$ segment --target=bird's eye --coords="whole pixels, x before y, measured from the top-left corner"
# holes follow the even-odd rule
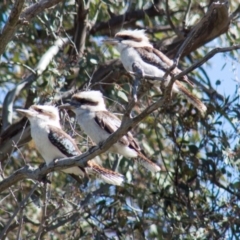
[[[44,111],[41,109],[36,109],[37,112],[42,113]]]
[[[88,101],[85,99],[78,99],[77,102],[81,105],[86,104]]]
[[[129,40],[131,38],[128,36],[122,36],[122,38],[121,36],[122,40]]]

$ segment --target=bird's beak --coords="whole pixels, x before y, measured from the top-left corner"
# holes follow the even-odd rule
[[[115,45],[119,43],[119,40],[117,39],[111,38],[107,38],[109,39],[105,39],[101,41],[106,44]]]
[[[57,107],[60,109],[73,110],[76,108],[74,104],[71,102],[67,103],[66,103]]]
[[[34,115],[34,112],[32,110],[26,109],[17,109],[15,110],[24,116],[29,117],[30,117]]]

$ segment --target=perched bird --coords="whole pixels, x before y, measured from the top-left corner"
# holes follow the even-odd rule
[[[77,121],[81,128],[94,142],[98,144],[104,141],[113,133],[120,127],[121,123],[120,119],[116,117],[113,113],[109,112],[106,108],[102,93],[99,91],[83,91],[73,95],[70,103],[60,106],[60,108],[64,108],[72,110],[76,115]],[[128,158],[134,158],[138,160],[141,165],[152,172],[156,172],[161,170],[161,168],[146,157],[141,151],[140,147],[129,131],[125,136],[124,136],[116,143],[111,146],[109,150],[111,152],[120,154]]]
[[[120,54],[120,59],[125,69],[129,72],[133,72],[133,66],[136,65],[141,68],[144,77],[144,74],[157,77],[163,77],[165,74],[167,69],[172,66],[173,62],[165,55],[160,51],[154,48],[145,34],[143,30],[124,30],[117,33],[113,39],[106,39],[102,41],[108,44],[114,45]],[[187,83],[192,84],[188,79],[186,75],[181,79],[177,80],[174,82],[172,90],[177,93],[180,92],[204,115],[207,109],[207,107],[195,96],[178,80],[181,80]],[[182,72],[177,67],[170,72],[170,76],[167,77],[164,84],[166,86],[170,83],[171,77]],[[159,81],[154,80],[153,84],[158,84],[159,87]]]
[[[32,105],[28,110],[22,109],[17,109],[17,111],[25,116],[29,119],[31,127],[31,135],[35,143],[37,149],[40,153],[44,159],[47,164],[57,159],[75,156],[82,154],[78,148],[74,140],[66,133],[62,129],[60,123],[59,113],[57,108],[53,106],[41,105]],[[94,175],[99,178],[110,184],[121,185],[124,179],[122,175],[112,171],[104,168],[98,165],[92,161],[87,161],[87,167],[83,168],[76,166],[62,170],[67,173],[83,177],[86,174]]]

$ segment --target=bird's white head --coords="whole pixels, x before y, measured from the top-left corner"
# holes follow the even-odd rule
[[[58,109],[54,106],[46,105],[33,105],[28,109],[17,109],[18,112],[25,116],[29,119],[31,123],[38,123],[45,122],[49,124],[52,124],[57,127],[59,126],[60,128],[60,121]]]
[[[59,107],[62,108],[69,109],[71,110],[76,113],[77,113],[80,111],[84,111],[88,110],[93,111],[102,111],[106,110],[106,108],[103,96],[101,92],[99,91],[92,90],[90,91],[85,91],[79,92],[73,95],[69,104],[66,104]]]
[[[118,32],[113,39],[107,39],[102,41],[108,44],[110,44],[115,46],[119,52],[121,52],[123,48],[128,47],[137,47],[135,48],[142,47],[148,47],[152,48],[153,47],[151,43],[150,44],[149,39],[146,35],[144,30],[123,30],[119,32]]]

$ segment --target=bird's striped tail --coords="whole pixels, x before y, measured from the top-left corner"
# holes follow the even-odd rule
[[[116,185],[122,185],[125,179],[124,176],[118,173],[102,167],[95,163],[91,161],[90,161],[86,164],[88,165],[85,169],[87,174],[92,175],[93,175],[98,178],[109,184]]]
[[[154,173],[161,171],[161,167],[156,164],[146,157],[143,153],[139,152],[138,153],[138,158],[137,160],[139,163],[140,164],[145,168],[150,171]]]
[[[176,80],[174,84],[176,84],[176,86],[179,92],[180,92],[186,97],[188,101],[192,103],[200,112],[202,116],[204,116],[207,110],[207,108],[204,103],[201,102],[200,99],[199,99],[195,96],[184,86],[177,80]]]

